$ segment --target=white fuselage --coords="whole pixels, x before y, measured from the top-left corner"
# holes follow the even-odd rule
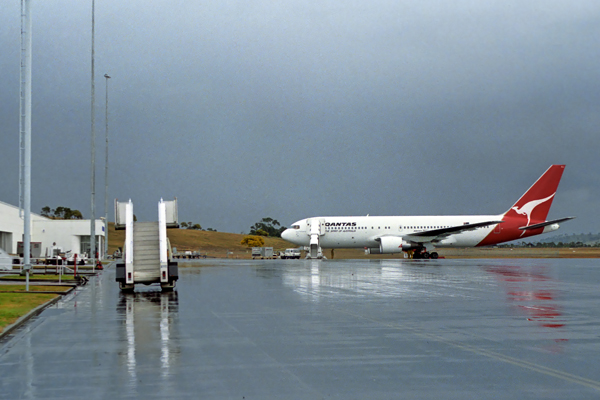
[[[379,246],[379,238],[387,236],[401,237],[409,234],[461,225],[501,219],[503,215],[465,215],[461,216],[390,216],[338,217],[317,217],[304,219],[294,223],[292,227],[283,232],[282,238],[298,245],[308,246],[310,241],[310,225],[312,221],[319,221],[322,227],[320,232],[319,243],[322,248],[370,248]],[[436,247],[469,247],[476,246],[499,225],[496,225],[459,233],[433,244]]]

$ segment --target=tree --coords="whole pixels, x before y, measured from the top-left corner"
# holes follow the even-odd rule
[[[55,209],[51,209],[47,206],[42,208],[41,215],[51,218],[56,219],[83,219],[82,213],[78,210],[62,206],[59,206]]]
[[[78,210],[72,210],[72,214],[70,219],[83,219],[83,217],[82,213]]]
[[[202,230],[202,228],[200,224],[194,223],[190,221],[186,222],[181,222],[180,224],[180,228],[196,230]]]
[[[246,236],[242,239],[241,244],[246,246],[247,247],[260,247],[264,246],[264,242],[265,243],[263,238],[259,236],[254,236],[248,235],[250,236]]]
[[[274,237],[281,237],[281,233],[287,228],[283,227],[280,227],[280,223],[276,220],[269,217],[265,217],[260,221],[256,223],[250,227],[250,235],[260,235]],[[266,233],[266,235],[263,234]]]

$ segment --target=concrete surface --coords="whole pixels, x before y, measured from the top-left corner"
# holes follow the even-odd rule
[[[600,397],[600,313],[598,288],[600,259],[508,260],[442,260],[406,261],[202,260],[180,263],[180,279],[175,293],[163,294],[154,287],[140,287],[131,295],[121,295],[114,280],[114,269],[107,270],[31,320],[0,343],[0,398],[73,399],[143,398],[156,399],[434,399],[596,399]]]

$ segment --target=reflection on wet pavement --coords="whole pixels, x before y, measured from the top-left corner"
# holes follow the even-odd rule
[[[599,359],[600,353],[598,291],[600,272],[595,260],[334,260],[202,260],[181,264],[177,291],[163,294],[158,287],[141,287],[132,294],[119,293],[112,268],[34,319],[0,344],[0,398],[73,398],[215,399],[416,398],[596,398],[600,393]]]
[[[172,372],[172,366],[177,360],[179,349],[177,340],[170,340],[177,325],[178,299],[178,292],[162,292],[153,287],[153,290],[145,290],[132,293],[119,293],[119,301],[116,308],[117,314],[122,317],[124,333],[127,347],[126,351],[119,353],[123,359],[120,365],[125,366],[129,377],[128,390],[133,393],[137,393],[138,377],[138,357],[146,361],[142,365],[146,367],[155,363],[160,372],[160,377],[164,378],[169,376]]]

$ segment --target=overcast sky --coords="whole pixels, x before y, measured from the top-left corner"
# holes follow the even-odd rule
[[[268,215],[286,226],[299,219],[319,215],[497,214],[506,211],[551,164],[567,164],[549,219],[575,215],[578,219],[563,224],[561,233],[599,232],[600,160],[600,1],[582,1],[406,1],[306,0],[268,1],[96,0],[96,58],[97,216],[104,215],[105,73],[109,73],[109,219],[113,220],[112,201],[132,199],[138,220],[157,220],[157,200],[178,197],[180,221],[190,221],[225,232],[247,232],[253,223]],[[81,210],[86,218],[90,217],[91,57],[91,1],[61,0],[33,0],[32,211],[39,212],[43,206],[65,206]],[[0,9],[0,201],[18,205],[18,184],[20,0],[4,0]]]

